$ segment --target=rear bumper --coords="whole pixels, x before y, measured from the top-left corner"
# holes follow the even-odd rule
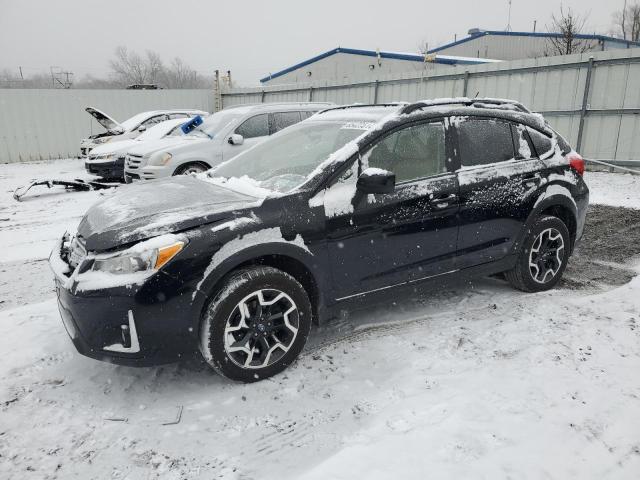
[[[124,158],[119,158],[112,161],[98,163],[94,162],[85,162],[85,168],[88,173],[99,176],[103,178],[116,179],[123,179],[124,171]]]
[[[77,280],[60,270],[62,260],[54,249],[50,263],[54,272],[58,304],[63,323],[78,353],[91,358],[117,364],[133,366],[150,366],[174,362],[197,351],[198,341],[198,318],[191,315],[192,307],[191,292],[184,291],[183,284],[163,272],[159,272],[148,278],[143,284],[126,285],[89,291],[80,291]]]

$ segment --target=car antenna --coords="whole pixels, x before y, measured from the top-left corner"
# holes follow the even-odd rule
[[[479,92],[478,90],[476,94],[474,97],[474,98],[478,98]]]

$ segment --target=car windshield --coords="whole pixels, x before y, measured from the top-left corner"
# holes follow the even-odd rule
[[[200,136],[209,138],[213,138],[216,134],[232,121],[240,117],[244,114],[244,111],[236,110],[230,110],[226,111],[222,110],[207,117],[201,125],[190,132],[189,135]]]
[[[134,129],[151,116],[149,112],[145,112],[143,113],[137,114],[124,121],[120,124],[125,131],[130,131]]]
[[[209,172],[209,177],[214,177],[247,179],[261,188],[273,191],[284,192],[290,191],[305,182],[308,176],[324,161],[332,154],[362,134],[371,127],[371,123],[344,121],[313,121],[299,123],[276,134]]]
[[[188,119],[180,119],[177,123],[176,120],[171,120],[164,122],[158,124],[151,127],[136,138],[140,141],[154,140],[159,139],[176,129],[181,132],[179,127]]]

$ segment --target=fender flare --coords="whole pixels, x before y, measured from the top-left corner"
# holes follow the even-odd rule
[[[300,264],[309,274],[316,287],[315,292],[309,292],[309,296],[316,294],[316,298],[318,310],[322,309],[324,304],[323,295],[326,280],[322,274],[317,256],[313,255],[304,244],[299,236],[293,241],[288,241],[283,238],[279,239],[266,239],[260,235],[252,242],[246,244],[241,236],[226,244],[214,254],[209,265],[205,271],[193,295],[193,308],[194,313],[198,312],[198,322],[208,301],[214,293],[217,285],[232,272],[242,265],[253,262],[258,258],[272,256],[284,257]],[[235,249],[239,242],[243,242],[242,248]],[[254,233],[259,234],[265,230]]]
[[[541,213],[551,207],[560,207],[567,210],[572,215],[574,222],[577,222],[577,206],[568,188],[559,184],[550,184],[541,191],[530,213],[525,222],[524,227],[518,237],[514,245],[513,253],[518,254],[526,236]],[[571,231],[570,224],[566,227]],[[570,248],[573,249],[573,243]]]

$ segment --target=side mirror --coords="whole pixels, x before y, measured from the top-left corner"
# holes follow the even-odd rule
[[[358,178],[357,183],[357,190],[362,193],[367,194],[373,194],[377,193],[382,194],[386,194],[394,192],[395,188],[395,174],[389,171],[371,167],[364,170]]]
[[[228,143],[232,145],[242,145],[244,142],[244,138],[242,135],[238,134],[232,134],[228,139]]]
[[[142,132],[146,131],[147,127],[143,125],[141,125],[140,127],[139,125],[138,132],[142,133]]]

